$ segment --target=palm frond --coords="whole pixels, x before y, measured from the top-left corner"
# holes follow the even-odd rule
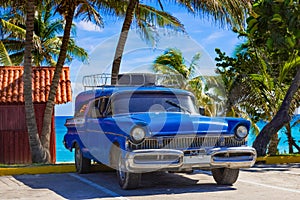
[[[43,34],[43,37],[46,38],[51,38],[55,37],[59,34],[62,34],[64,30],[64,25],[63,27],[64,21],[62,20],[55,20],[54,22],[50,23],[47,27],[47,28]]]
[[[166,65],[158,63],[154,63],[153,65],[153,69],[155,72],[159,72],[165,74],[178,74],[178,73],[175,69],[171,68]]]
[[[72,39],[70,39],[68,48],[68,52],[67,52],[70,57],[73,57],[79,60],[84,63],[88,63],[88,53],[85,51],[86,50],[76,45],[74,40]]]
[[[295,57],[297,58],[292,58],[292,60],[287,62],[285,62],[284,66],[280,68],[279,80],[280,83],[283,83],[284,79],[288,77],[287,76],[291,70],[297,66],[299,66],[300,64],[300,56]]]
[[[165,28],[177,31],[181,31],[183,32],[185,31],[184,26],[179,20],[167,12],[158,10],[153,7],[143,4],[139,4],[138,7],[138,11],[134,13],[136,13],[136,20],[139,21],[144,21],[151,25],[152,26],[156,26],[161,28]]]
[[[88,0],[82,0],[79,5],[78,5],[76,10],[75,17],[79,17],[81,16],[83,21],[89,21],[94,22],[97,26],[102,27],[103,27],[103,20],[99,13],[91,4]]]
[[[8,52],[11,53],[17,51],[18,51],[24,48],[24,44],[23,41],[11,39],[9,38],[10,39],[5,39],[1,40],[2,42],[5,46]]]
[[[196,14],[206,17],[211,17],[212,15],[212,18],[215,22],[221,24],[219,25],[224,26],[228,24],[232,27],[235,27],[239,29],[244,29],[245,24],[245,20],[247,16],[247,11],[251,10],[251,5],[250,0],[215,0],[213,1],[191,1],[191,4],[194,9]]]
[[[195,75],[195,71],[196,67],[199,67],[198,63],[201,57],[201,53],[199,52],[197,52],[192,58],[190,65],[190,67],[188,69],[189,73],[189,77],[193,77]]]
[[[21,52],[17,52],[10,54],[10,57],[12,61],[12,63],[14,66],[18,66],[22,64],[23,62],[24,55],[24,51],[19,51]]]
[[[139,19],[138,24],[139,29],[137,29],[137,31],[142,39],[143,39],[148,43],[149,43],[153,46],[155,46],[157,42],[159,36],[157,31],[155,27],[150,25],[149,23],[145,21],[140,21]]]
[[[9,22],[2,19],[0,19],[0,22],[2,27],[5,32],[10,34],[11,37],[15,37],[20,39],[25,40],[25,38],[26,30],[14,24]]]
[[[12,63],[8,53],[3,43],[2,42],[1,40],[0,42],[0,63],[3,65],[8,66],[12,66]]]

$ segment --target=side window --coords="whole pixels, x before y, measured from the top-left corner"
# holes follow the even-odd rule
[[[108,116],[112,116],[113,112],[112,114],[112,107],[111,100],[110,102],[108,97],[107,99],[107,103],[106,101],[107,106],[105,107],[107,107],[106,111],[106,115]]]
[[[88,111],[88,116],[92,118],[98,118],[103,117],[104,112],[105,112],[107,107],[108,101],[109,98],[107,97],[103,97],[99,98],[93,101],[90,105],[89,112]]]
[[[99,110],[101,115],[103,115],[106,110],[109,98],[107,97],[103,97],[102,99],[101,97],[99,104],[100,102],[99,106]]]
[[[81,107],[74,115],[75,118],[80,117],[84,117],[85,112],[88,106],[88,103],[86,103],[81,106]]]
[[[97,99],[92,102],[91,103],[89,108],[88,117],[93,118],[98,118],[100,117],[99,104],[100,99]]]

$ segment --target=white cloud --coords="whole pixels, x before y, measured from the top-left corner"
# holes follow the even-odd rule
[[[218,31],[220,32],[214,32],[204,39],[202,40],[204,45],[205,44],[213,43],[217,40],[223,37],[225,37],[223,36],[227,34],[222,31]]]
[[[91,22],[80,21],[80,22],[76,24],[77,26],[77,28],[87,31],[101,32],[104,30],[100,28],[100,27],[96,25]]]

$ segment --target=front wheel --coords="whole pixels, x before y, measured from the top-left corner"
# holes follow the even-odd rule
[[[123,161],[121,153],[119,153],[118,156],[117,171],[117,175],[120,187],[123,189],[127,190],[128,189],[134,189],[138,187],[141,179],[141,174],[139,173],[133,173],[129,172],[126,170],[124,161]]]
[[[78,144],[76,142],[75,147],[75,162],[76,172],[81,174],[84,173],[88,173],[90,171],[91,161],[90,159],[83,157],[83,155],[81,150]]]
[[[216,169],[212,169],[212,173],[213,177],[217,184],[222,185],[231,185],[236,182],[239,175],[239,169],[220,168],[214,168]]]

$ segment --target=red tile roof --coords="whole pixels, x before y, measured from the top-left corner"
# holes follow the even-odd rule
[[[7,67],[8,66],[0,67],[0,103],[23,103],[24,101],[23,90],[24,86],[23,81],[23,67],[19,66]],[[32,74],[32,88],[33,102],[46,102],[49,92],[51,83],[55,68],[53,67],[33,67]],[[72,98],[71,84],[69,72],[69,67],[64,67],[62,74],[60,78],[60,82],[57,91],[55,101],[56,104],[60,104],[70,102]]]

